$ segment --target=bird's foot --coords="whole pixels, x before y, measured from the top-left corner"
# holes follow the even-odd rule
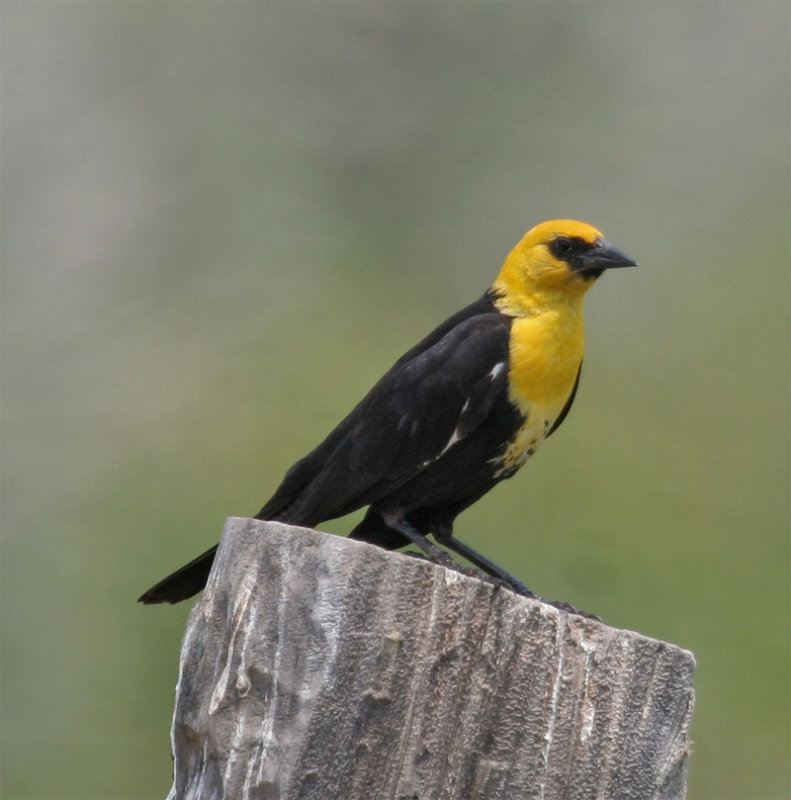
[[[605,622],[600,616],[577,608],[570,603],[561,601],[550,601],[534,593],[523,583],[506,572],[507,577],[492,576],[480,568],[460,565],[445,553],[446,558],[442,558],[442,563],[438,564],[468,577],[476,578],[497,588],[510,591],[517,595],[537,600],[564,612],[600,622]],[[435,559],[423,553],[411,551],[404,554],[433,563],[438,563]]]
[[[510,581],[504,578],[492,576],[483,570],[473,566],[465,566],[460,564],[442,550],[443,556],[440,561],[422,552],[408,551],[403,555],[433,563],[468,577],[475,578],[498,588],[502,588],[520,595],[532,598],[538,597],[518,580],[514,579]]]
[[[482,570],[472,566],[465,566],[458,563],[453,558],[443,551],[441,558],[437,559],[424,553],[412,551],[406,551],[404,555],[438,565],[468,577],[472,577],[493,585],[511,590],[515,589],[505,581],[491,576]]]
[[[544,602],[556,608],[561,611],[583,617],[584,618],[604,623],[603,617],[577,608],[570,603],[561,601],[552,601],[540,598],[542,602]]]

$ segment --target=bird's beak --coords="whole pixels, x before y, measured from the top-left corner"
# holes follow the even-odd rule
[[[581,257],[582,265],[582,271],[586,272],[593,271],[599,271],[607,269],[634,266],[638,266],[636,262],[601,236],[595,243],[594,247]]]

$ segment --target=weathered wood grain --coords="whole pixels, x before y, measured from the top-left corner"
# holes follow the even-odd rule
[[[685,797],[689,723],[694,700],[692,654],[671,645],[576,616],[420,560],[351,540],[279,523],[229,518],[207,590],[191,612],[183,644],[173,726],[174,782],[169,798],[233,798],[237,800],[456,800],[527,800],[641,800]]]

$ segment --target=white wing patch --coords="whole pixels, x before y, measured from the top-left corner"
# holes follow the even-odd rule
[[[460,431],[458,427],[453,431],[448,441],[442,450],[437,458],[441,457],[446,451],[463,438]]]
[[[452,433],[446,444],[437,456],[431,458],[421,464],[421,468],[425,468],[440,458],[452,447],[464,438],[464,434],[458,425]],[[487,375],[492,383],[506,369],[506,362],[502,361],[494,365]],[[465,401],[461,409],[460,415],[463,416],[469,408],[470,404],[469,396]]]
[[[440,453],[433,461],[439,458],[454,445],[461,440],[464,436],[458,425],[454,430],[449,439]],[[487,375],[492,383],[503,371],[506,367],[506,362],[502,361],[494,365]],[[467,398],[464,403],[460,412],[462,416],[466,413],[470,405],[470,398]]]
[[[506,362],[499,362],[492,368],[488,374],[491,381],[494,381],[498,376],[506,367]]]

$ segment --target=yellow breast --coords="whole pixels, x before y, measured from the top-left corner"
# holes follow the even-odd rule
[[[546,309],[535,315],[515,318],[512,323],[509,366],[509,398],[525,417],[525,422],[507,448],[502,461],[503,471],[511,471],[523,463],[547,435],[569,399],[581,364],[584,350],[583,322],[581,308],[566,308],[559,309]]]

